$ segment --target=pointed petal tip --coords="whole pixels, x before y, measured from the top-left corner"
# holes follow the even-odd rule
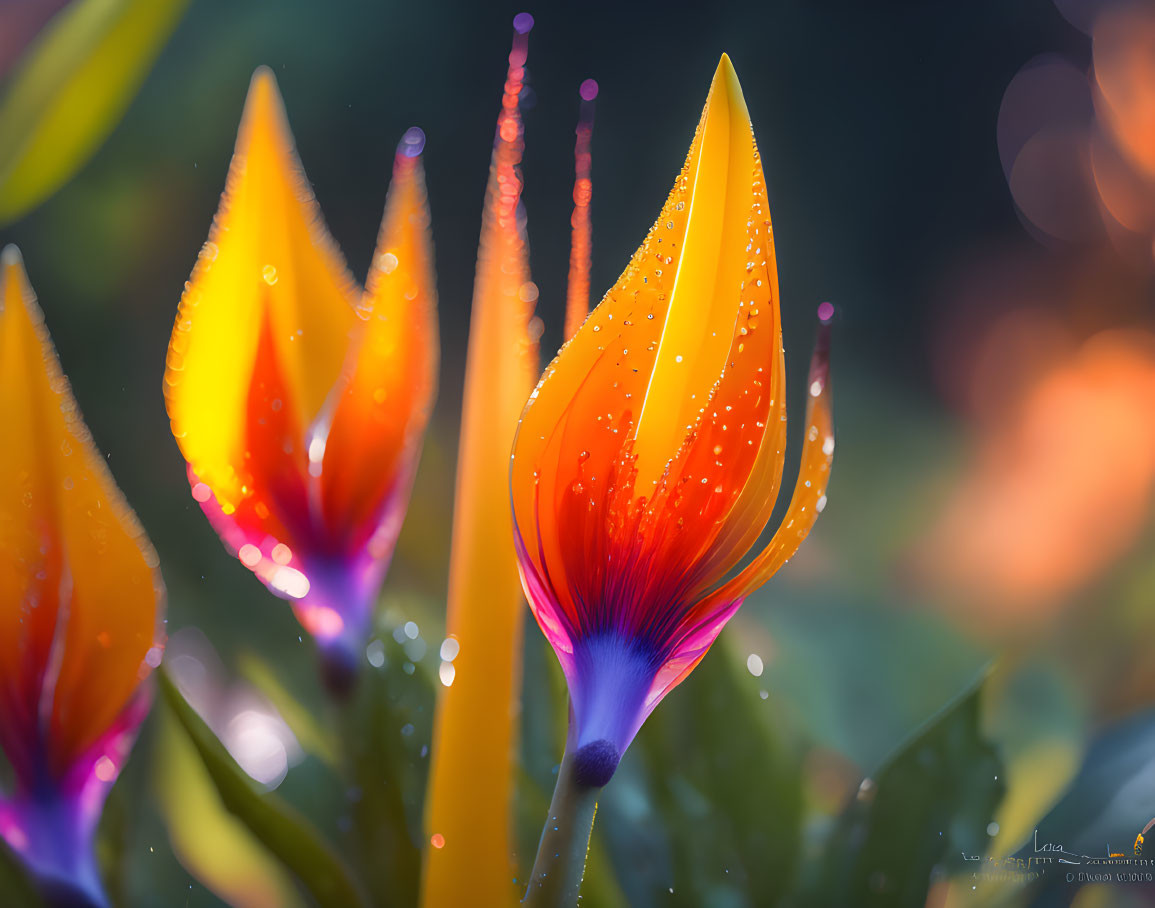
[[[13,299],[18,300],[27,293],[28,279],[22,256],[17,246],[13,244],[7,244],[0,252],[0,315],[5,310],[5,297],[11,293]]]
[[[274,72],[270,66],[263,64],[257,67],[254,71],[250,83],[250,90],[261,88],[265,89],[270,88],[276,89],[277,81]]]
[[[723,53],[716,68],[714,79],[716,81],[723,81],[728,84],[732,83],[737,86],[738,82],[737,73],[728,54]]]
[[[718,64],[712,81],[710,94],[712,98],[717,93],[723,93],[728,106],[740,111],[745,118],[749,119],[742,89],[735,69],[728,55],[723,53]]]
[[[266,65],[261,65],[256,68],[251,79],[245,102],[243,118],[247,120],[258,114],[266,118],[270,113],[283,113],[283,103],[276,77],[272,69]]]

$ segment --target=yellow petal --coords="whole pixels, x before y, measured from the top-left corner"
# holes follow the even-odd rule
[[[403,500],[391,504],[398,526],[434,397],[439,349],[435,287],[424,172],[420,156],[425,136],[417,129],[408,131],[396,157],[384,216],[344,376],[336,388],[321,477],[323,507],[330,531],[336,535],[376,531],[383,502],[395,494]]]
[[[0,737],[19,775],[28,746],[40,740],[49,771],[59,776],[113,724],[148,671],[145,658],[154,644],[163,592],[155,554],[92,441],[56,357],[16,248],[9,246],[0,257],[0,423],[6,430],[0,449],[0,655]]]
[[[670,535],[668,556],[694,568],[689,586],[705,591],[754,543],[770,514],[781,477],[784,434],[784,372],[775,252],[762,169],[741,93],[728,59],[722,58],[687,159],[652,229],[613,288],[547,369],[523,414],[510,476],[517,524],[528,543],[525,557],[555,596],[565,600],[576,582],[574,561],[588,560],[588,547],[570,544],[576,528],[559,517],[562,500],[578,489],[599,501],[608,485],[656,513],[664,511],[670,488],[693,489],[670,521],[695,528]],[[638,446],[655,441],[659,424],[667,434],[664,449],[644,460]],[[691,291],[708,270],[713,255],[716,285],[705,297]],[[638,433],[629,449],[627,433]],[[662,489],[655,485],[668,468]]]
[[[520,675],[523,606],[514,550],[508,486],[509,453],[519,415],[539,368],[536,340],[528,331],[537,292],[530,281],[526,240],[516,215],[520,195],[521,125],[517,104],[524,74],[525,34],[515,37],[487,190],[474,291],[465,387],[452,540],[447,630],[460,644],[452,684],[441,691],[436,721],[426,832],[441,846],[428,849],[422,903],[427,908],[457,908],[464,905],[502,906],[513,902],[511,805],[516,734],[515,705]]]
[[[302,908],[304,902],[286,868],[265,850],[246,825],[227,809],[194,746],[168,710],[162,710],[157,740],[160,751],[153,780],[157,806],[166,823],[173,852],[186,870],[226,903],[237,908]]]
[[[253,76],[224,193],[210,234],[182,299],[170,345],[165,381],[166,400],[174,434],[196,477],[210,487],[227,514],[240,503],[243,481],[247,400],[262,329],[268,317],[276,363],[285,380],[287,398],[282,403],[298,426],[310,426],[340,374],[354,320],[357,290],[325,226],[297,157],[273,74],[262,67]]]
[[[752,183],[757,163],[750,119],[737,77],[727,55],[723,55],[714,75],[702,121],[691,152],[689,213],[657,354],[634,435],[638,469],[637,488],[644,494],[657,480],[686,437],[725,367],[738,314],[737,295],[746,273],[746,234],[753,198]]]
[[[61,186],[87,161],[119,122],[188,5],[188,0],[73,0],[49,22],[9,82],[0,109],[0,224],[23,216]]]

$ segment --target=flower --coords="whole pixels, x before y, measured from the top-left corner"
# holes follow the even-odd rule
[[[301,624],[318,639],[329,665],[350,668],[370,625],[373,606],[391,556],[407,502],[434,393],[438,353],[435,293],[421,155],[425,136],[410,128],[399,146],[378,243],[364,294],[359,293],[326,229],[298,162],[273,74],[262,67],[253,77],[225,190],[214,224],[183,297],[169,347],[164,389],[173,432],[187,461],[192,492],[227,547],[275,593],[291,601]]]
[[[697,664],[743,600],[791,557],[822,509],[834,444],[828,381],[828,326],[823,324],[810,372],[806,430],[799,477],[789,508],[771,542],[738,571],[770,517],[781,482],[785,433],[784,365],[775,256],[762,167],[740,86],[729,58],[722,56],[685,165],[655,224],[619,280],[546,371],[524,410],[513,451],[510,478],[520,573],[533,613],[561,662],[572,698],[568,751],[576,754],[575,771],[585,784],[604,785],[647,715]],[[822,304],[819,319],[828,323],[834,307]]]
[[[67,892],[92,904],[106,904],[93,853],[93,837],[105,797],[119,773],[149,705],[149,691],[141,683],[160,662],[163,646],[158,631],[164,596],[155,553],[112,478],[83,421],[53,349],[17,250],[9,245],[0,256],[0,422],[6,429],[0,452],[0,640],[0,744],[13,770],[14,790],[0,799],[0,833],[48,889]]]

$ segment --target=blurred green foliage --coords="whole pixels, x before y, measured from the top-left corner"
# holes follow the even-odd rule
[[[166,671],[158,671],[158,684],[167,708],[171,710],[196,748],[226,808],[247,825],[256,837],[296,875],[305,889],[322,905],[335,904],[354,906],[367,904],[365,897],[334,849],[325,842],[311,825],[277,797],[259,792],[256,784],[236,763],[228,752],[184,698]]]
[[[66,182],[79,169],[116,126],[186,7],[189,0],[75,0],[52,19],[10,80],[0,102],[0,226],[21,217]]]
[[[753,685],[748,682],[724,640],[681,686],[678,709],[657,709],[640,732],[636,747],[636,778],[649,804],[648,819],[665,840],[673,899],[661,902],[689,906],[701,904],[754,906],[775,904],[792,888],[799,861],[803,812],[802,777],[799,752],[790,752],[771,727],[770,716]],[[624,852],[615,846],[616,869],[624,884],[635,896],[631,904],[640,905],[653,900],[662,890],[636,873]],[[617,810],[606,833],[614,843],[627,843],[634,833],[628,812]]]
[[[1002,766],[996,749],[982,735],[980,727],[980,685],[976,683],[895,754],[875,776],[865,779],[843,814],[838,818],[808,892],[806,902],[817,905],[924,906],[932,876],[963,872],[969,859],[980,860],[987,853],[988,826],[1004,793],[1005,783],[999,779]]]
[[[349,780],[352,821],[349,847],[376,906],[403,906],[416,904],[420,886],[423,811],[435,693],[425,667],[414,664],[391,633],[380,638],[384,648],[384,664],[364,674],[353,701],[342,708],[341,735]]]
[[[1136,838],[1155,816],[1155,712],[1149,710],[1106,727],[1092,742],[1080,771],[1062,798],[1048,814],[1038,821],[1037,831],[1019,854],[1024,857],[1035,856],[1040,845],[1055,844],[1071,862],[1065,869],[1093,873],[1139,872],[1143,878],[1151,871],[1151,864],[1112,868],[1086,862],[1085,857],[1105,858],[1112,854],[1151,860],[1155,852],[1155,836],[1148,835],[1136,853]],[[1032,905],[1052,904],[1067,887],[1064,874],[1047,874],[1031,888]],[[1149,882],[1140,891],[1149,897],[1155,887]]]
[[[1003,793],[1000,757],[980,729],[980,683],[973,680],[890,756],[838,817],[829,817],[816,837],[808,829],[801,740],[774,727],[772,706],[724,638],[669,702],[662,704],[644,727],[600,803],[582,903],[605,908],[664,904],[738,906],[786,904],[839,905],[870,896],[875,904],[922,905],[933,876],[964,867],[954,854],[986,854],[990,823]],[[381,633],[383,664],[364,671],[355,699],[336,708],[349,818],[346,853],[376,905],[408,905],[416,900],[420,866],[420,824],[432,706],[432,685],[390,633]],[[252,785],[182,700],[169,680],[162,681],[167,699],[196,745],[225,804],[315,893],[328,883],[309,882],[310,875],[336,873],[314,831],[295,844],[292,819],[277,799],[252,795]],[[554,662],[540,636],[527,637],[525,721],[522,745],[526,768],[519,790],[520,878],[524,879],[546,806],[564,730],[564,694]],[[291,716],[306,710],[281,687],[275,695]]]
[[[4,893],[5,905],[10,904],[12,908],[44,908],[33,882],[19,860],[4,841],[0,838],[0,892]]]

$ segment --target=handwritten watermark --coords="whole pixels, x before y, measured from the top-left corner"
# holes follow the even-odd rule
[[[994,857],[962,854],[963,861],[970,866],[969,879],[975,889],[979,883],[1014,884],[1025,885],[1049,879],[1077,885],[1090,883],[1139,884],[1155,883],[1155,857],[1143,857],[1144,839],[1155,825],[1155,818],[1138,835],[1133,846],[1133,854],[1113,850],[1110,843],[1106,843],[1103,856],[1071,851],[1063,843],[1040,840],[1039,831],[1035,830],[1029,847],[1012,856]]]

